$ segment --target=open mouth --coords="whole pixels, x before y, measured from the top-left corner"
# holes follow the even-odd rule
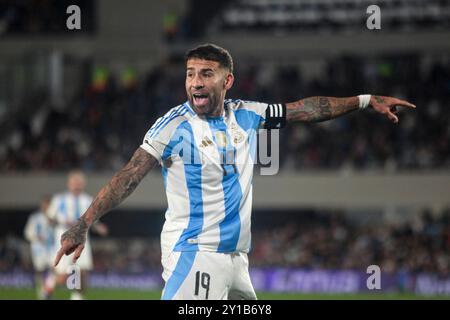
[[[193,95],[194,104],[196,105],[206,105],[208,102],[208,96],[207,94],[203,94],[196,93],[194,94]]]

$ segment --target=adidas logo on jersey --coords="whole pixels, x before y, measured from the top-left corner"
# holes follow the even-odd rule
[[[201,148],[206,147],[213,144],[213,143],[207,136],[203,138],[200,145],[198,146]]]

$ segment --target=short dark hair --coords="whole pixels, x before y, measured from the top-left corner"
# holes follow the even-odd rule
[[[219,63],[220,66],[227,69],[232,73],[233,71],[233,61],[231,56],[229,52],[225,49],[216,45],[207,43],[209,44],[203,44],[199,46],[188,51],[185,56],[185,62],[187,63],[188,60],[194,58],[205,60],[215,61]]]

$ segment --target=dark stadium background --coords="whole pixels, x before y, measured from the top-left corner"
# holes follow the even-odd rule
[[[450,2],[437,0],[397,0],[391,1],[325,0],[143,1],[98,0],[90,1],[2,1],[0,7],[0,299],[33,298],[29,245],[23,237],[24,223],[43,195],[62,191],[65,186],[65,175],[70,169],[81,168],[88,174],[88,190],[93,196],[130,157],[153,122],[170,108],[185,101],[183,53],[199,43],[212,42],[229,49],[234,58],[236,82],[228,97],[276,103],[291,101],[314,95],[347,96],[369,93],[403,98],[418,106],[413,112],[400,113],[400,124],[394,125],[372,111],[357,112],[327,123],[289,126],[280,133],[280,172],[275,176],[259,176],[259,166],[255,167],[252,253],[250,257],[251,273],[260,298],[288,299],[317,298],[448,298],[450,294],[450,125]],[[102,220],[111,228],[108,238],[93,237],[94,265],[88,298],[158,298],[161,290],[159,235],[164,220],[165,198],[159,170],[154,170],[130,198]],[[382,269],[382,290],[370,291],[365,287],[366,267],[376,264]],[[81,30],[66,30],[66,7],[76,3],[81,9]],[[381,8],[381,30],[368,30],[366,7],[374,4]],[[67,297],[62,289],[60,297]]]

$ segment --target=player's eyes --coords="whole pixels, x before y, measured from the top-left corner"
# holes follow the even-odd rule
[[[206,78],[210,78],[213,77],[214,74],[212,72],[209,72],[205,73],[201,73],[201,76]],[[187,73],[186,76],[187,78],[191,78],[194,77],[194,73]]]

